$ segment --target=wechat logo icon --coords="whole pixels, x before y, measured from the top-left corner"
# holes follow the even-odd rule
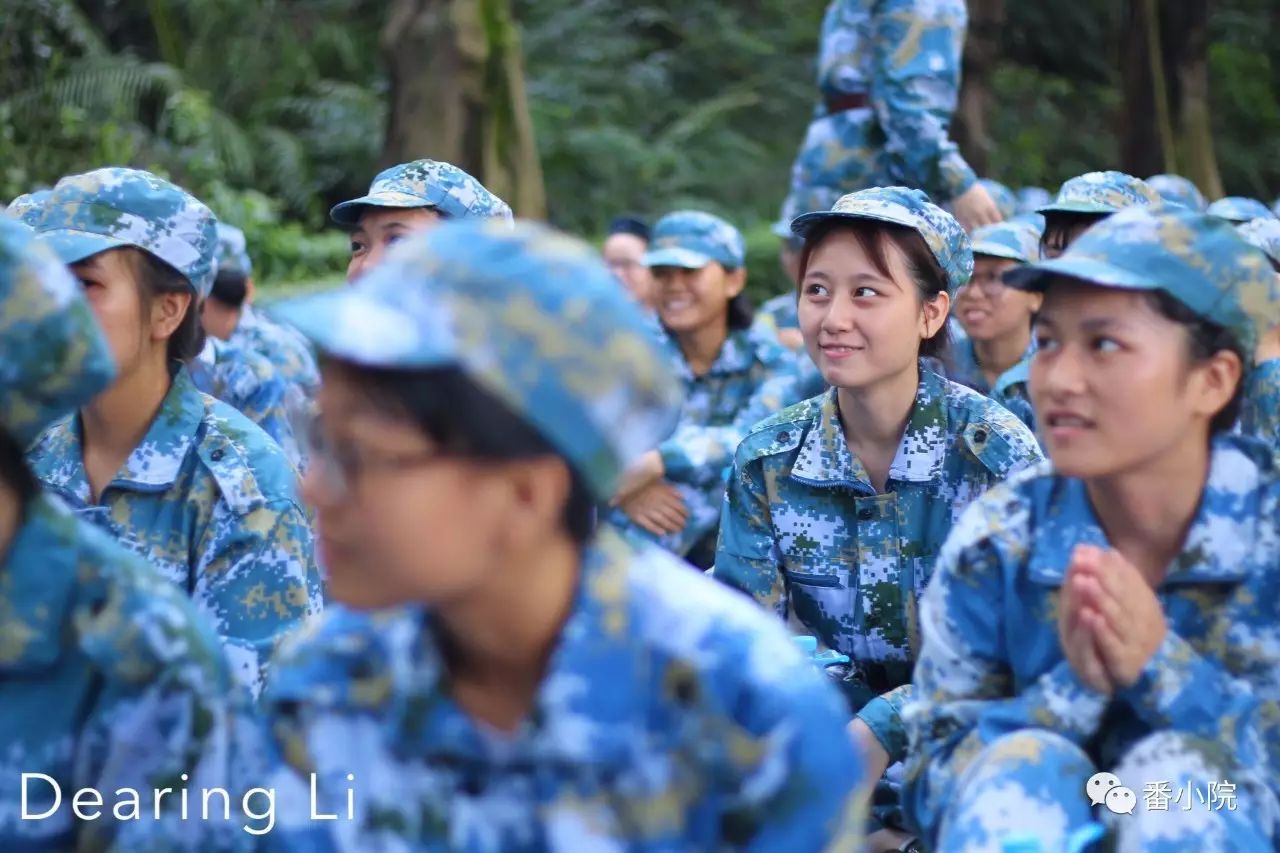
[[[1086,792],[1092,806],[1103,805],[1114,814],[1132,814],[1136,806],[1136,795],[1133,790],[1123,786],[1117,776],[1111,773],[1101,772],[1093,775],[1086,784]]]

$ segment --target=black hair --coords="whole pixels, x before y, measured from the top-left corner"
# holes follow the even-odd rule
[[[231,308],[236,309],[241,308],[247,296],[247,277],[243,271],[232,268],[218,270],[209,297]]]
[[[1041,257],[1046,257],[1046,250],[1052,249],[1062,253],[1069,245],[1071,231],[1081,225],[1091,225],[1108,217],[1108,213],[1089,213],[1054,211],[1044,213],[1045,226],[1040,242]]]
[[[727,309],[727,323],[730,331],[744,330],[750,328],[754,322],[755,310],[750,299],[744,291],[733,297],[729,301]],[[736,268],[725,267],[726,274],[732,274],[736,272]]]
[[[37,479],[27,464],[22,445],[5,429],[0,426],[0,481],[14,493],[20,507],[23,511],[36,496],[39,490]]]
[[[206,340],[193,287],[189,279],[172,266],[149,252],[135,248],[132,253],[134,260],[134,271],[141,298],[141,306],[145,317],[155,299],[164,294],[191,294],[192,298],[182,319],[167,342],[167,357],[169,362],[186,363],[195,358],[203,348]]]
[[[649,227],[641,218],[630,216],[620,216],[611,221],[606,235],[611,236],[618,234],[627,234],[635,236],[648,243],[651,238],[651,232]]]
[[[373,368],[337,362],[357,375],[359,392],[378,408],[394,415],[406,417],[445,452],[480,460],[505,461],[551,456],[564,457],[533,427],[492,394],[480,387],[457,368],[403,369]],[[562,516],[565,531],[579,547],[588,542],[594,532],[596,504],[584,480],[566,458],[571,475],[571,485]]]
[[[1223,350],[1234,352],[1241,361],[1242,367],[1250,364],[1251,354],[1245,352],[1239,340],[1225,327],[1204,319],[1193,312],[1189,307],[1162,291],[1151,291],[1150,296],[1151,304],[1162,316],[1186,328],[1190,345],[1189,357],[1193,365],[1202,363]],[[1241,379],[1228,403],[1214,415],[1210,423],[1211,435],[1232,430],[1239,418],[1242,406],[1245,382]]]
[[[897,246],[904,256],[908,273],[922,301],[931,302],[948,289],[948,281],[937,260],[919,233],[909,227],[866,220],[835,220],[821,223],[807,233],[801,257],[799,281],[803,282],[814,251],[834,231],[843,230],[853,234],[882,276],[891,278],[887,253],[889,244]],[[919,350],[919,357],[936,359],[949,367],[950,330],[948,320],[944,320],[934,335],[922,341]]]

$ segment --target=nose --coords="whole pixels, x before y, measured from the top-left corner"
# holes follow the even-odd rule
[[[829,300],[821,325],[822,330],[830,334],[837,334],[849,331],[852,327],[857,310],[852,299],[837,296]]]

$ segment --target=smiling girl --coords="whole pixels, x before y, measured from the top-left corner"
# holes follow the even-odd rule
[[[973,265],[969,242],[958,222],[917,191],[894,187],[862,191],[842,198],[831,211],[800,216],[792,227],[805,238],[798,314],[806,346],[832,389],[761,423],[738,447],[723,514],[714,575],[786,617],[793,617],[828,647],[849,655],[853,662],[842,686],[856,718],[854,729],[872,757],[872,779],[903,758],[907,742],[899,711],[912,692],[909,683],[916,647],[916,601],[932,573],[937,553],[958,514],[988,487],[1041,458],[1034,437],[1018,420],[986,397],[920,368],[921,357],[940,353],[951,293],[967,280]],[[877,793],[877,816],[896,824],[894,785],[888,782]]]

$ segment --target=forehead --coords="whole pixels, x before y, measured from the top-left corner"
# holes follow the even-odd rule
[[[1064,279],[1052,283],[1046,292],[1039,316],[1046,320],[1066,322],[1080,322],[1105,320],[1119,322],[1140,320],[1144,322],[1158,318],[1162,319],[1152,305],[1150,291],[1137,291],[1104,287],[1077,281]]]
[[[386,208],[369,206],[362,209],[357,229],[365,230],[375,230],[396,225],[402,225],[406,227],[416,227],[439,219],[439,212],[432,208]]]
[[[629,255],[643,253],[647,247],[646,243],[640,236],[624,233],[610,235],[605,241],[603,247],[604,253],[609,254]]]

